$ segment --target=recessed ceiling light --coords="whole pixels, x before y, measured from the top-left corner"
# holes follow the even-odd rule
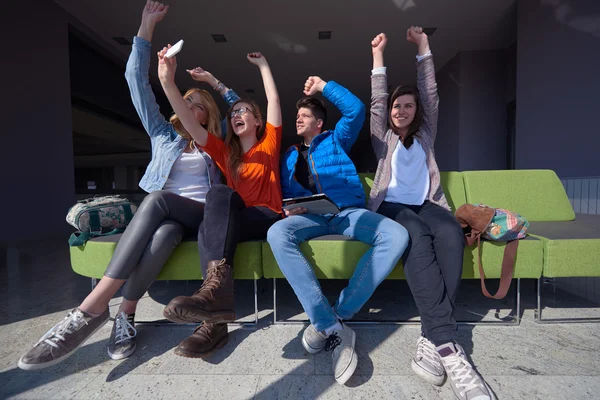
[[[318,34],[318,39],[321,40],[327,40],[331,39],[332,32],[330,31],[319,31]]]
[[[437,28],[435,27],[429,27],[427,28],[423,28],[423,34],[424,32],[427,36],[431,36],[435,32]]]
[[[131,45],[131,41],[130,43],[126,38],[122,37],[113,37],[112,39],[116,41],[118,44],[123,45]]]
[[[224,34],[211,34],[212,37],[215,43],[223,43],[227,42],[227,40]]]

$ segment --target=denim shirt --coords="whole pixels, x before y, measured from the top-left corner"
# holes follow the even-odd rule
[[[173,127],[164,117],[161,113],[150,85],[148,72],[150,65],[151,43],[139,37],[134,36],[132,50],[127,63],[125,75],[130,90],[132,101],[144,127],[151,140],[152,156],[145,173],[139,183],[140,188],[149,193],[163,188],[167,180],[174,163],[181,155],[190,142],[178,134]],[[212,185],[221,181],[219,169],[216,164],[208,154],[200,150],[203,157],[206,162],[209,175],[209,184]],[[230,105],[240,98],[233,90],[228,90],[224,96],[225,101]],[[225,132],[225,119],[222,123],[222,132]]]

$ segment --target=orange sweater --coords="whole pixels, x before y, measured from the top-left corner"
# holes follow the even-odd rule
[[[230,172],[227,167],[227,158],[229,150],[222,140],[209,133],[206,145],[202,147],[215,161],[219,167],[226,175],[227,185],[236,191],[244,200],[246,207],[259,206],[264,206],[278,213],[282,213],[282,198],[280,182],[279,159],[281,142],[282,126],[275,127],[267,122],[263,138],[244,154],[238,181],[233,181]]]

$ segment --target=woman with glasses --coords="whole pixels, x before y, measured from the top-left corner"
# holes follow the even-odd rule
[[[49,330],[19,361],[19,367],[28,370],[41,369],[58,363],[74,353],[91,335],[108,321],[110,300],[122,286],[123,300],[118,310],[107,347],[108,355],[114,359],[126,358],[136,351],[136,333],[134,319],[137,303],[158,275],[176,247],[186,235],[196,235],[204,214],[205,197],[211,186],[220,182],[220,173],[215,163],[207,153],[197,148],[176,113],[167,122],[160,112],[150,85],[148,73],[151,54],[151,41],[155,26],[167,15],[168,7],[158,2],[148,1],[143,10],[141,24],[133,43],[125,74],[130,90],[133,103],[152,144],[152,158],[139,186],[148,193],[128,227],[120,239],[102,280],[78,307],[72,310],[64,319]],[[197,123],[220,137],[221,127],[218,108],[210,94],[204,90],[192,88],[182,98],[188,112]],[[240,98],[206,71],[196,69],[188,71],[193,79],[211,84],[230,104]]]
[[[256,103],[250,100],[237,100],[227,114],[227,134],[224,141],[213,135],[194,118],[174,82],[177,59],[165,57],[168,47],[157,54],[159,58],[159,77],[166,96],[186,129],[198,145],[212,157],[227,177],[227,185],[214,185],[207,194],[204,219],[200,226],[198,239],[204,283],[192,296],[180,296],[173,299],[164,309],[164,316],[171,321],[202,323],[191,336],[182,341],[175,350],[176,354],[187,357],[201,357],[216,347],[222,347],[228,340],[227,322],[235,320],[234,306],[233,261],[237,244],[242,241],[265,239],[270,226],[281,218],[282,202],[279,173],[279,155],[281,142],[282,122],[279,96],[267,59],[259,53],[249,53],[246,58],[260,69],[268,102],[266,125]]]

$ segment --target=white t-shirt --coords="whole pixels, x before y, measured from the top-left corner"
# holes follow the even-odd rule
[[[422,205],[427,198],[430,186],[430,179],[426,161],[426,154],[419,142],[415,138],[411,147],[407,150],[401,141],[399,141],[391,159],[392,175],[386,194],[385,201],[410,205]]]
[[[174,163],[172,167],[168,178],[163,188],[164,189],[190,199],[204,203],[206,199],[206,195],[209,189],[209,179],[208,175],[207,164],[204,158],[198,149],[194,149],[194,151],[189,153],[183,152],[179,158]]]

